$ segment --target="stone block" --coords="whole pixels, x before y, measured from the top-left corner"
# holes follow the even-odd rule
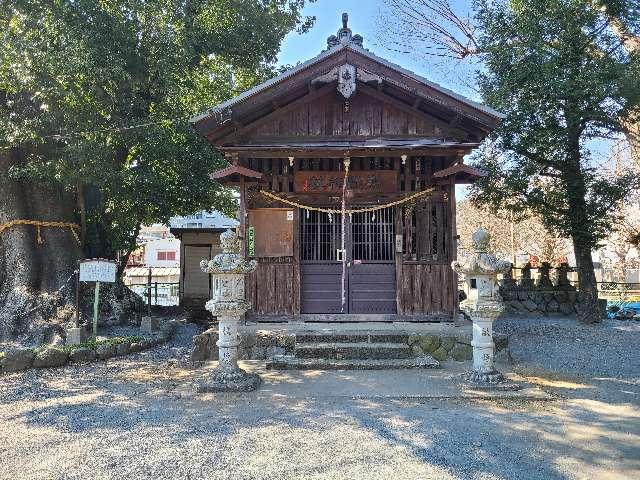
[[[43,350],[37,353],[34,359],[33,363],[33,367],[38,368],[56,367],[64,365],[68,359],[68,354],[64,351],[60,349],[52,347],[48,347]]]
[[[522,304],[525,309],[530,312],[534,312],[534,311],[538,310],[538,306],[533,300],[529,299],[530,300],[527,300]]]
[[[454,337],[443,337],[440,343],[440,347],[445,349],[448,352],[455,346],[456,342],[456,338]]]
[[[554,300],[554,294],[551,292],[544,292],[542,295],[542,297],[545,303],[548,303]]]
[[[286,349],[282,347],[276,346],[273,346],[266,348],[266,352],[265,354],[267,358],[270,358],[274,356],[287,354],[286,353]]]
[[[572,315],[574,312],[574,307],[572,303],[570,303],[564,302],[566,303],[561,303],[559,306],[559,311],[563,314],[569,316],[567,315]]]
[[[139,351],[143,350],[142,346],[140,342],[135,342],[130,345],[130,352],[139,352]]]
[[[79,348],[74,350],[70,353],[69,358],[70,362],[75,363],[87,363],[96,360],[96,355],[95,351],[89,348]]]
[[[116,355],[120,356],[127,355],[129,352],[130,348],[130,344],[125,342],[126,343],[121,343],[117,345],[116,346]]]
[[[218,360],[218,348],[216,344],[218,337],[218,332],[214,329],[210,329],[202,333],[193,337],[194,347],[191,354],[191,361],[196,362],[201,362],[213,360]]]
[[[555,313],[559,311],[560,306],[558,302],[554,299],[555,300],[550,301],[547,306],[547,311],[551,313]]]
[[[524,301],[528,300],[529,296],[527,291],[523,290],[521,290],[517,292],[517,296],[518,300],[523,301]]]
[[[440,345],[440,339],[438,336],[431,335],[427,336],[422,336],[419,344],[422,350],[426,353],[430,353],[436,350]]]
[[[159,322],[158,318],[150,316],[143,316],[141,321],[140,330],[142,333],[151,334],[158,331],[160,329]]]
[[[75,327],[67,329],[66,335],[66,345],[75,345],[83,343],[88,339],[89,335],[84,327]]]
[[[96,349],[96,354],[97,358],[101,360],[105,360],[112,357],[116,355],[116,347],[111,344],[100,344]]]
[[[276,345],[288,351],[293,351],[296,341],[295,337],[291,335],[279,335],[276,339]],[[251,338],[251,336],[248,337]]]
[[[419,344],[414,343],[411,347],[414,355],[415,356],[420,357],[418,356],[423,356],[425,352],[422,349]]]
[[[560,304],[568,301],[568,297],[567,293],[562,291],[559,291],[555,293],[554,297],[556,301]]]
[[[448,354],[448,353],[444,348],[440,347],[431,353],[432,357],[439,361],[443,361],[447,358]]]
[[[496,350],[501,350],[505,349],[508,345],[508,336],[504,334],[495,334],[494,332],[493,339]]]
[[[469,345],[457,343],[449,353],[452,358],[457,361],[464,361],[471,360],[473,356],[473,348]]]
[[[416,334],[410,334],[408,338],[407,343],[411,346],[412,346],[420,341],[420,336]]]
[[[10,350],[4,352],[4,356],[0,360],[0,370],[4,373],[15,372],[25,370],[32,366],[35,355],[34,350],[29,348],[19,348]]]

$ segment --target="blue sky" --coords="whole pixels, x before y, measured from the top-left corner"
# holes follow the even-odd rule
[[[349,26],[354,34],[358,33],[364,37],[364,47],[384,58],[474,100],[480,100],[478,94],[473,88],[473,79],[472,68],[468,63],[464,64],[450,59],[446,61],[427,59],[408,54],[397,53],[384,47],[384,21],[385,5],[384,0],[320,0],[306,5],[304,15],[316,15],[316,23],[310,32],[300,35],[294,32],[288,35],[282,44],[279,60],[280,65],[294,65],[307,60],[319,54],[326,46],[326,39],[341,27],[341,17],[343,12],[349,13]],[[468,13],[469,2],[457,0],[453,2],[459,13]],[[458,198],[466,197],[466,186],[459,185],[456,189]]]
[[[317,2],[307,4],[304,10],[304,15],[316,15],[316,23],[309,33],[301,35],[294,32],[288,35],[283,42],[279,59],[280,64],[293,65],[318,55],[326,46],[326,38],[335,33],[341,26],[341,14],[346,11],[349,15],[349,26],[354,33],[358,33],[364,37],[364,47],[376,54],[457,92],[475,100],[480,99],[472,86],[473,80],[472,69],[468,63],[461,63],[450,59],[446,61],[420,58],[414,55],[398,53],[385,48],[381,40],[385,37],[384,22],[385,0],[317,0]],[[470,2],[459,0],[452,1],[459,13],[467,14]]]
[[[346,11],[349,15],[349,26],[354,33],[358,33],[364,37],[364,47],[376,54],[394,63],[398,64],[473,100],[482,101],[474,86],[474,66],[468,61],[458,61],[454,59],[442,59],[395,52],[385,47],[385,0],[318,0],[314,3],[308,3],[305,7],[303,14],[316,16],[316,23],[309,33],[301,35],[294,32],[287,35],[282,44],[279,59],[280,65],[294,65],[318,55],[326,46],[326,38],[335,33],[341,26],[341,14]],[[600,140],[589,142],[588,146],[592,151],[594,164],[599,164],[608,160],[612,143]],[[471,2],[467,0],[452,0],[452,4],[457,13],[463,16],[470,15]],[[463,188],[458,193],[463,194]]]

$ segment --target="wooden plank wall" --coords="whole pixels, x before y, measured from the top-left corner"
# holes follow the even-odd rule
[[[401,271],[397,276],[398,302],[398,313],[407,315],[418,314],[452,314],[455,310],[455,296],[457,296],[457,288],[455,288],[453,271],[449,265],[441,264],[431,264],[409,263],[404,262],[400,267]]]
[[[403,259],[403,254],[396,253],[397,312],[405,315],[454,314],[457,297],[457,284],[450,265],[456,250],[451,246],[445,258],[439,258],[432,261],[414,261]],[[300,283],[298,213],[296,209],[294,229],[294,257],[259,258],[259,267],[246,280],[247,298],[252,302],[253,308],[248,315],[294,315],[300,313]],[[398,189],[400,194],[422,189],[433,184],[432,173],[449,165],[454,157],[435,157],[409,157],[405,166],[397,157],[352,158],[352,170],[385,170],[394,169],[398,171]],[[287,159],[264,159],[244,158],[245,166],[265,173],[269,183],[254,188],[267,188],[273,191],[285,193],[293,193],[293,173],[298,170],[338,171],[340,159],[332,158],[298,159],[291,168]],[[249,208],[285,206],[266,200],[255,192],[249,195]],[[448,205],[438,212],[456,212],[450,204],[454,200],[454,186],[442,185],[440,189],[448,194]],[[449,246],[454,243],[451,225],[446,229],[440,216],[436,226],[449,241]],[[402,212],[398,207],[395,218],[396,234],[404,231]],[[440,196],[437,202],[443,202]]]
[[[299,299],[299,265],[290,261],[286,262],[265,261],[268,259],[260,259],[256,271],[248,275],[245,280],[246,298],[252,302],[252,308],[247,314],[289,315],[298,314],[300,310]]]
[[[413,114],[403,111],[390,103],[379,100],[361,92],[350,100],[348,110],[345,112],[345,102],[332,91],[326,96],[301,105],[271,120],[261,124],[252,131],[245,133],[245,143],[260,143],[274,138],[329,137],[352,136],[357,137],[374,137],[382,135],[398,135],[407,136],[440,137],[453,132],[463,136],[463,132],[453,127],[442,128],[441,122],[431,122],[417,112]]]

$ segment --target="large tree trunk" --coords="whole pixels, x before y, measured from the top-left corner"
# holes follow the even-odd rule
[[[567,201],[570,213],[569,219],[578,274],[578,318],[582,323],[592,324],[602,320],[598,305],[598,297],[597,282],[591,253],[594,243],[587,211],[586,198],[586,187],[583,173],[580,166],[580,148],[577,134],[573,138],[570,165],[564,176],[564,182],[567,195]]]
[[[0,341],[22,336],[35,342],[45,342],[65,324],[73,313],[75,283],[73,273],[81,254],[79,246],[70,229],[52,228],[41,228],[42,245],[37,242],[37,229],[33,226],[14,226],[0,234]],[[17,219],[74,222],[75,218],[73,209],[74,201],[61,192],[28,182],[18,182],[9,178],[8,171],[10,166],[21,161],[20,151],[0,151],[0,224]]]
[[[574,239],[573,242],[578,274],[578,318],[581,322],[590,324],[598,322],[602,320],[600,310],[599,312],[597,282],[590,247],[585,247],[581,242]]]

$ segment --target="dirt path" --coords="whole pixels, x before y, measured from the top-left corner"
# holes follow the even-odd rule
[[[558,398],[544,401],[402,398],[401,391],[395,398],[352,398],[328,394],[314,398],[289,398],[278,394],[220,395],[192,396],[187,388],[200,373],[184,363],[194,327],[182,326],[175,340],[160,349],[89,366],[27,372],[0,377],[0,478],[5,479],[326,479],[596,479],[640,479],[640,384],[637,378],[605,378],[568,376],[520,367],[530,380]],[[356,374],[351,380],[341,377],[339,381],[367,382]]]

